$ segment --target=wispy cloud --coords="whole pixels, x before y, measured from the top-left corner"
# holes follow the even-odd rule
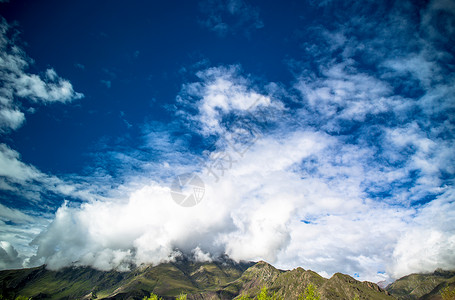
[[[261,94],[251,87],[254,83],[249,79],[241,75],[241,70],[240,66],[231,66],[227,67],[219,67],[209,68],[196,74],[200,81],[192,83],[185,84],[177,98],[177,102],[181,108],[177,111],[177,115],[183,119],[188,121],[190,125],[195,125],[204,136],[215,135],[219,135],[224,132],[231,124],[226,122],[226,116],[234,114],[238,116],[243,114],[248,111],[253,113],[258,110],[267,106],[269,111],[272,109],[279,110],[283,109],[281,102],[273,102],[268,96]]]
[[[111,88],[112,82],[109,80],[100,80],[100,83],[104,85],[106,88]]]
[[[19,153],[4,144],[0,144],[0,183],[3,190],[15,192],[17,195],[21,195],[31,204],[38,206],[44,206],[49,205],[43,195],[50,192],[60,195],[74,197],[90,201],[96,198],[95,194],[91,193],[88,185],[80,181],[77,183],[54,176],[43,173],[34,166],[26,164],[22,161]]]
[[[202,14],[203,12],[206,18],[199,22],[205,27],[212,31],[216,32],[220,36],[225,36],[229,34],[234,34],[241,32],[248,35],[253,31],[265,27],[259,15],[259,10],[242,0],[208,0],[200,2],[200,7]]]
[[[81,70],[85,70],[85,65],[84,65],[80,63],[76,63],[75,62],[74,67]]]

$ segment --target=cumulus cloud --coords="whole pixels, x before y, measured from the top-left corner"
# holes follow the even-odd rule
[[[0,110],[0,127],[4,128],[5,127],[10,128],[14,130],[18,128],[23,124],[25,120],[25,116],[24,113],[18,110],[5,108],[5,109]]]
[[[248,4],[242,0],[207,0],[200,3],[201,12],[206,15],[206,19],[202,20],[201,24],[210,30],[215,32],[220,36],[225,36],[228,34],[234,34],[238,32],[242,32],[247,35],[252,31],[263,27],[265,26],[260,18],[258,9]]]
[[[210,253],[206,252],[208,253],[203,252],[199,247],[197,247],[192,250],[192,252],[193,256],[196,262],[212,262],[213,260],[211,257]]]
[[[0,233],[0,268],[2,269],[21,268],[27,266],[29,258],[35,253],[36,249],[29,246],[30,242],[49,224],[51,216],[38,216],[0,204],[0,225],[2,229]]]
[[[169,188],[150,181],[150,184],[135,192],[126,201],[112,202],[97,202],[83,205],[81,209],[70,208],[66,205],[59,209],[53,222],[49,227],[47,231],[38,236],[34,242],[38,245],[37,259],[44,259],[50,268],[57,268],[74,263],[82,265],[92,265],[96,257],[97,267],[103,266],[118,267],[118,263],[124,263],[126,259],[118,259],[117,264],[115,259],[124,257],[138,264],[145,263],[152,263],[156,264],[170,259],[176,247],[188,253],[199,246],[202,252],[214,238],[207,229],[212,228],[217,228],[222,231],[223,222],[225,211],[213,212],[215,203],[205,202],[207,204],[195,207],[190,215],[186,208],[182,208],[170,199]],[[196,244],[204,239],[208,241],[204,244]],[[67,232],[74,230],[74,234],[68,235]],[[60,250],[56,251],[57,244]]]
[[[18,45],[12,36],[13,28],[1,17],[0,24],[0,79],[1,83],[0,90],[0,132],[5,132],[19,128],[25,121],[25,116],[22,110],[24,109],[21,100],[24,99],[43,104],[57,102],[61,102],[65,103],[73,100],[82,98],[83,94],[74,91],[73,87],[69,81],[59,77],[54,69],[49,69],[41,75],[27,73],[27,70],[32,61]]]
[[[14,247],[8,242],[4,241],[0,241],[0,267],[1,269],[12,268],[18,268],[22,267],[22,259],[20,258],[18,253]]]

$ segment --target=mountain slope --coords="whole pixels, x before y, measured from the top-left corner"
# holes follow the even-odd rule
[[[81,297],[88,293],[98,290],[104,290],[108,289],[122,281],[129,274],[120,272],[112,271],[108,272],[98,271],[91,268],[82,267],[74,268],[66,268],[59,271],[48,271],[44,266],[36,268],[17,270],[4,271],[0,272],[0,279],[2,287],[1,291],[3,297],[8,299],[13,298],[18,295],[23,295],[29,297],[39,298],[60,299],[70,297]]]
[[[424,300],[437,299],[442,299],[441,294],[442,290],[447,287],[455,289],[455,271],[450,271],[436,270],[435,272],[428,274],[412,274],[397,280],[386,288],[389,292],[399,299],[407,300],[408,299],[420,299]]]
[[[373,283],[367,282],[360,282],[349,276],[338,273],[327,279],[312,271],[299,268],[289,271],[281,271],[264,262],[260,262],[247,270],[241,277],[231,284],[227,286],[224,290],[232,290],[232,286],[238,287],[241,286],[239,290],[239,296],[243,294],[252,297],[257,294],[262,286],[267,285],[270,291],[283,299],[298,299],[299,295],[303,294],[308,285],[312,284],[316,288],[322,299],[341,299],[352,300],[356,295],[361,299],[394,299],[389,293],[383,290]]]
[[[174,297],[182,292],[193,294],[218,290],[220,286],[239,278],[252,263],[235,263],[226,259],[218,262],[208,263],[197,263],[183,259],[172,263],[164,263],[157,266],[149,266],[136,268],[129,272],[108,271],[108,272],[98,271],[88,267],[73,267],[65,268],[59,271],[51,271],[41,267],[28,269],[0,271],[1,294],[4,298],[13,299],[19,295],[42,299],[74,299],[95,297],[110,299],[125,299],[130,297],[134,299],[141,299],[152,292],[163,296]]]
[[[338,273],[327,279],[312,271],[299,268],[288,271],[280,270],[265,262],[251,263],[236,263],[226,258],[213,262],[194,262],[181,257],[177,261],[153,266],[144,266],[135,268],[128,272],[109,271],[105,272],[86,267],[65,268],[59,271],[50,271],[44,267],[16,270],[0,271],[0,299],[14,299],[19,295],[41,299],[141,299],[152,292],[166,299],[173,299],[182,292],[188,294],[188,300],[196,299],[201,300],[207,299],[220,300],[240,298],[243,294],[252,298],[257,295],[263,286],[267,286],[269,291],[276,294],[280,299],[297,299],[310,284],[314,286],[322,299],[332,299],[351,300],[356,298],[378,300],[385,299],[441,299],[441,290],[448,286],[452,288],[455,284],[455,272],[439,271],[424,275],[415,274],[404,277],[383,290],[376,284],[369,282],[360,282],[349,276]]]

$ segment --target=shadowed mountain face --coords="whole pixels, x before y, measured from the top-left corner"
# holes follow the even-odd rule
[[[51,271],[41,267],[29,269],[0,271],[1,294],[4,299],[14,299],[20,295],[37,299],[140,299],[152,292],[166,299],[173,299],[182,292],[188,294],[188,299],[234,299],[242,295],[247,295],[253,298],[264,285],[282,299],[297,299],[311,283],[315,287],[322,299],[342,299],[351,300],[355,298],[362,299],[397,299],[392,294],[400,299],[439,299],[437,298],[418,298],[432,292],[435,288],[454,283],[453,273],[436,272],[432,275],[411,275],[397,281],[385,291],[374,283],[358,281],[347,275],[338,273],[327,279],[312,271],[299,268],[288,271],[278,270],[266,262],[250,263],[236,263],[228,259],[212,262],[193,262],[185,259],[181,259],[171,263],[165,263],[155,266],[142,266],[127,272],[110,271],[105,272],[86,267],[65,268],[59,271]],[[418,282],[427,285],[424,289]]]

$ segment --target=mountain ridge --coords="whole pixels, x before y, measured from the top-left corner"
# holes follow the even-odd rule
[[[165,300],[173,299],[181,293],[186,293],[189,299],[238,299],[242,295],[253,298],[264,286],[281,299],[298,299],[309,285],[313,285],[322,299],[379,299],[442,299],[440,295],[443,288],[455,286],[455,272],[438,270],[430,274],[411,274],[399,279],[384,289],[377,284],[366,281],[361,282],[346,274],[336,273],[328,279],[311,270],[306,270],[300,267],[290,270],[281,270],[264,261],[238,263],[227,259],[209,262],[197,262],[182,258],[175,261],[156,265],[140,266],[126,272],[114,271],[101,271],[88,267],[67,267],[57,271],[47,270],[45,266],[26,269],[0,271],[1,299],[15,299],[18,295],[38,299],[141,299],[153,292]]]

